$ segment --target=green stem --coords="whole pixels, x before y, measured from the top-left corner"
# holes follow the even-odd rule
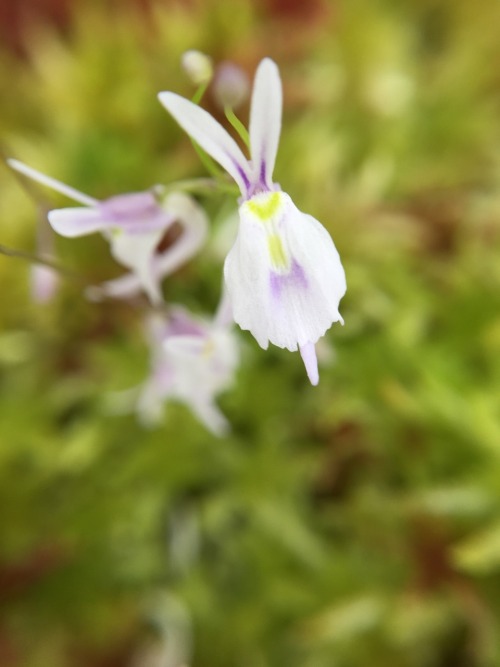
[[[198,89],[196,91],[191,99],[193,103],[198,105],[207,89],[210,82],[211,81],[209,81],[200,85]]]
[[[155,186],[154,191],[157,198],[161,203],[171,192],[180,192],[197,193],[207,195],[219,192],[227,192],[233,194],[238,194],[238,188],[233,185],[222,176],[221,178],[196,178],[183,180],[171,183],[167,185],[161,185]]]
[[[215,163],[209,156],[195,141],[191,139],[191,142],[200,160],[206,169],[214,178],[218,179],[222,176],[222,172]]]
[[[78,282],[88,284],[79,274],[67,268],[62,266],[57,262],[51,259],[21,250],[10,248],[0,244],[0,254],[11,257],[19,258],[34,264],[39,264],[47,267],[70,279],[78,281]]]
[[[250,149],[250,143],[249,134],[246,128],[236,115],[231,107],[226,106],[224,110],[227,119],[236,131],[248,149]]]

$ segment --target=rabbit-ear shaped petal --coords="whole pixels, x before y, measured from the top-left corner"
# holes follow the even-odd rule
[[[235,141],[227,132],[209,113],[190,101],[172,92],[161,92],[158,96],[161,103],[176,121],[199,146],[225,169],[238,185],[243,195],[247,195],[250,185],[250,170],[248,161]]]
[[[282,87],[278,67],[271,59],[265,58],[259,65],[255,76],[251,104],[249,132],[250,138],[253,182],[272,189],[272,178],[277,152],[281,128],[282,106]]]

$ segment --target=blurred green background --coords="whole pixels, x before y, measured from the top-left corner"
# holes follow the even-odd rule
[[[63,280],[57,298],[45,306],[33,303],[29,288],[29,263],[0,255],[0,666],[9,667],[482,667],[500,665],[500,4],[488,0],[371,0],[128,2],[29,2],[1,4],[0,91],[0,139],[10,154],[98,198],[205,173],[189,142],[156,101],[156,92],[168,89],[190,96],[194,90],[179,67],[180,55],[190,47],[241,65],[251,77],[260,58],[269,54],[280,66],[285,92],[284,126],[275,177],[300,207],[321,220],[333,235],[347,272],[348,291],[340,307],[346,327],[335,326],[325,337],[331,351],[318,388],[309,387],[299,356],[274,348],[264,353],[247,333],[238,332],[244,353],[235,387],[220,402],[234,428],[231,437],[217,440],[181,405],[168,405],[163,426],[145,431],[132,415],[111,415],[106,407],[109,393],[139,383],[149,369],[140,302],[88,303],[75,282]],[[164,284],[166,300],[211,313],[219,297],[222,257],[217,239],[235,203],[221,196],[205,201],[214,229],[205,251]],[[0,244],[28,251],[35,249],[36,206],[5,167],[0,170]],[[95,282],[120,273],[101,237],[56,241],[59,261]],[[38,188],[50,207],[65,200]],[[216,111],[209,90],[203,105]]]

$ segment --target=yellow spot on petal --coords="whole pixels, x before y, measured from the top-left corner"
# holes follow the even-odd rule
[[[268,248],[270,256],[271,261],[275,268],[282,269],[286,269],[289,263],[288,258],[281,239],[277,234],[270,234],[267,238]]]
[[[214,354],[215,346],[213,340],[209,339],[205,342],[205,343],[203,347],[202,354],[202,356],[206,359],[207,359]]]
[[[270,221],[276,214],[282,202],[282,195],[279,191],[259,196],[248,201],[246,204],[251,213],[257,217],[263,222]]]

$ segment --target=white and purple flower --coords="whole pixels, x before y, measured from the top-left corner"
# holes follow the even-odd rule
[[[230,426],[215,402],[216,396],[232,384],[239,359],[239,352],[235,337],[231,330],[225,314],[224,303],[212,321],[194,316],[179,305],[170,309],[167,321],[156,315],[148,320],[148,333],[151,349],[151,370],[148,378],[139,389],[135,401],[135,408],[144,425],[156,425],[162,418],[164,403],[169,400],[176,400],[185,403],[204,425],[215,435],[221,436],[227,433]]]
[[[93,295],[129,296],[143,289],[154,304],[162,302],[160,286],[161,279],[175,270],[198,251],[206,238],[208,226],[205,214],[193,199],[182,193],[173,192],[160,203],[152,191],[122,194],[100,201],[76,190],[16,160],[9,159],[9,166],[24,175],[59,192],[84,206],[56,209],[48,212],[48,219],[53,229],[60,235],[72,238],[99,232],[109,241],[112,255],[120,263],[132,271],[130,274],[106,283],[97,290],[93,290]],[[157,254],[156,249],[166,231],[176,222],[184,228],[184,232],[176,242],[162,254]]]
[[[289,197],[272,179],[281,128],[282,90],[278,67],[267,57],[260,63],[255,76],[251,105],[249,133],[251,160],[247,159],[235,141],[211,115],[193,103],[172,92],[159,93],[160,102],[195,142],[223,167],[239,186],[241,193],[239,213],[240,223],[237,238],[225,261],[224,274],[234,319],[242,329],[249,330],[262,348],[267,349],[269,343],[293,351],[299,349],[312,385],[319,381],[315,344],[336,321],[343,321],[338,309],[339,303],[346,290],[345,274],[336,248],[328,232],[315,218],[300,211]]]

